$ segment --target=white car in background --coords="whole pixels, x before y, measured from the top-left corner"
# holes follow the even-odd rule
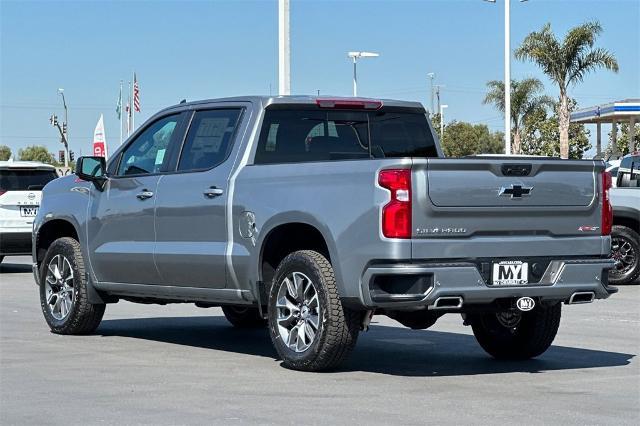
[[[0,161],[0,263],[5,256],[20,255],[30,255],[32,243],[31,239],[33,222],[41,202],[42,190],[45,185],[58,177],[55,167],[43,163],[27,161],[10,161]]]
[[[616,182],[617,180],[617,176],[618,170],[621,162],[621,158],[616,160],[611,160],[606,162],[606,171],[610,173],[612,176],[612,186],[615,187],[617,186]]]

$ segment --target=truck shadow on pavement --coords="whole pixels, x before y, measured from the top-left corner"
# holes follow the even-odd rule
[[[0,265],[0,274],[28,273],[32,273],[32,267],[30,264],[14,263],[9,263],[6,259]]]
[[[620,366],[628,365],[635,354],[558,346],[552,346],[545,354],[534,360],[508,362],[494,360],[483,352],[472,335],[438,331],[416,330],[374,324],[367,333],[361,333],[356,347],[350,358],[337,372],[360,371],[400,376],[460,376],[520,372],[539,373],[548,371]],[[116,336],[147,340],[279,359],[273,348],[266,329],[254,330],[234,329],[223,317],[217,316],[199,317],[177,317],[104,320],[95,334],[107,337]]]

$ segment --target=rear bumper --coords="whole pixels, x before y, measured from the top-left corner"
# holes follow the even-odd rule
[[[594,259],[562,260],[551,261],[538,283],[521,286],[503,286],[497,287],[489,285],[474,263],[461,262],[443,263],[421,263],[378,265],[368,267],[362,276],[360,288],[360,301],[365,307],[398,308],[406,308],[426,306],[430,309],[438,309],[436,302],[439,298],[458,297],[462,299],[460,306],[490,304],[498,299],[528,296],[543,301],[568,301],[574,293],[584,292],[593,294],[595,299],[604,299],[617,292],[616,288],[608,286],[608,271],[615,264],[609,259],[598,258]]]
[[[31,255],[32,239],[32,232],[0,232],[0,255]]]

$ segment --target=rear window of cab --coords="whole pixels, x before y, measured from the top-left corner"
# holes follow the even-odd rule
[[[405,108],[384,108],[376,111],[307,109],[281,108],[266,110],[255,158],[255,164],[263,164],[384,158],[421,157],[438,157],[437,149],[424,112]]]

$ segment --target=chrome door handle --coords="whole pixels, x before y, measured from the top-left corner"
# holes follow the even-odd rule
[[[144,200],[152,197],[155,194],[152,192],[147,190],[143,190],[143,191],[137,194],[136,197],[141,200]]]
[[[224,189],[217,188],[214,186],[213,186],[204,191],[203,193],[206,197],[211,198],[222,195],[224,191],[222,190]]]

